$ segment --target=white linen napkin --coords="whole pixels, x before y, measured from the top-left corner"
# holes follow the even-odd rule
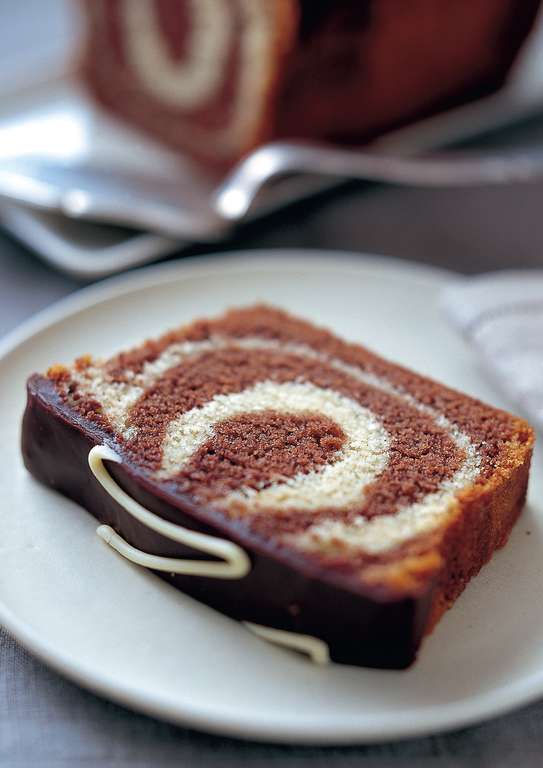
[[[523,271],[506,271],[462,279],[447,287],[442,295],[442,304],[448,316],[474,347],[480,356],[483,366],[503,392],[532,423],[538,430],[543,431],[543,270],[527,270]]]

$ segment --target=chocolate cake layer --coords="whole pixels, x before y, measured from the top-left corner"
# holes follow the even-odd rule
[[[361,347],[343,342],[325,331],[273,309],[260,307],[231,312],[216,320],[199,322],[102,362],[85,357],[70,367],[56,365],[44,376],[31,377],[23,431],[23,451],[28,468],[43,481],[80,502],[133,546],[155,556],[187,558],[187,550],[137,521],[90,476],[86,458],[92,446],[102,443],[113,449],[122,463],[106,462],[108,472],[129,495],[163,519],[233,541],[251,557],[250,573],[231,581],[183,575],[160,574],[185,591],[235,618],[317,637],[329,644],[333,660],[377,666],[403,667],[412,661],[423,636],[497,547],[505,542],[524,500],[534,434],[525,422],[392,364]]]

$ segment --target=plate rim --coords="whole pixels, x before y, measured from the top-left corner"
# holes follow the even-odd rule
[[[143,265],[123,273],[108,276],[79,288],[42,309],[0,338],[0,362],[17,347],[37,332],[64,318],[71,311],[79,311],[88,308],[98,301],[123,295],[144,286],[149,277],[156,284],[166,282],[170,273],[186,272],[188,276],[204,275],[202,267],[214,269],[216,265],[229,272],[242,266],[253,271],[263,271],[263,267],[272,260],[285,262],[282,266],[297,271],[308,264],[308,258],[322,272],[336,272],[341,261],[341,269],[367,272],[369,268],[380,273],[384,268],[391,272],[417,273],[421,279],[462,279],[466,276],[445,268],[382,254],[345,250],[285,247],[281,248],[264,248],[238,249],[230,251],[215,251],[204,254],[180,256],[162,263]]]
[[[297,724],[291,728],[249,721],[195,707],[181,710],[178,703],[171,703],[125,684],[119,686],[108,676],[88,670],[71,656],[56,651],[47,640],[43,640],[5,605],[0,595],[0,624],[33,655],[60,674],[84,688],[131,709],[176,724],[218,734],[249,740],[306,745],[364,744],[420,737],[439,732],[450,731],[492,718],[529,703],[543,694],[543,671],[522,677],[484,693],[436,707],[422,707],[398,721],[397,714],[393,723],[385,721],[381,714],[375,724],[362,727],[351,718],[341,727],[328,728],[320,723]],[[78,290],[37,313],[7,334],[0,342],[0,368],[9,363],[8,356],[37,334],[96,304],[169,281],[175,276],[180,279],[240,271],[263,272],[280,268],[288,271],[317,270],[321,273],[343,271],[366,275],[370,272],[400,279],[405,276],[436,284],[447,280],[462,279],[462,275],[441,268],[386,256],[348,251],[285,248],[241,250],[186,257],[117,275]]]

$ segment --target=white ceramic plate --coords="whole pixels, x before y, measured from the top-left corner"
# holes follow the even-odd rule
[[[95,535],[96,523],[83,509],[36,483],[23,469],[17,448],[26,376],[54,361],[67,361],[82,352],[105,354],[198,316],[220,312],[228,306],[263,300],[283,306],[397,360],[500,406],[500,398],[479,374],[469,351],[447,326],[438,309],[438,293],[450,274],[388,260],[335,254],[254,252],[225,260],[216,257],[146,269],[82,291],[36,318],[5,341],[0,362],[0,421],[3,439],[0,443],[1,522],[0,547],[0,621],[32,652],[67,676],[105,696],[161,718],[207,730],[249,738],[298,743],[359,743],[425,734],[464,725],[501,713],[543,694],[543,475],[540,455],[535,457],[529,504],[506,549],[497,554],[425,642],[419,662],[408,672],[387,672],[335,666],[319,669],[295,654],[272,647],[248,633],[241,626],[186,597],[152,575],[120,558]]]

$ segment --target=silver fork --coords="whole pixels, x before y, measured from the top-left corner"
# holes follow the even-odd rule
[[[274,179],[295,174],[339,180],[353,179],[419,187],[451,187],[490,185],[529,181],[543,176],[543,151],[535,150],[498,155],[452,152],[419,157],[405,157],[366,150],[354,150],[294,142],[278,142],[263,146],[238,164],[211,193],[185,179],[162,178],[78,164],[60,166],[38,158],[28,158],[0,165],[0,197],[67,216],[146,229],[186,240],[217,240],[252,211],[257,197]]]

